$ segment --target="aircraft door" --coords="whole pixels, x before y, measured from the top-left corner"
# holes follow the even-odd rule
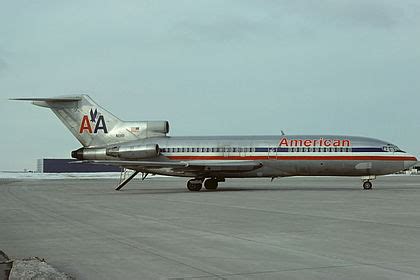
[[[269,147],[268,150],[268,159],[275,159],[273,160],[277,159],[277,148],[275,147]]]
[[[245,157],[246,155],[246,148],[242,147],[240,147],[239,146],[238,151],[240,157]]]
[[[223,156],[225,157],[229,157],[229,156],[231,152],[231,147],[227,146],[226,146],[224,147],[223,148]]]

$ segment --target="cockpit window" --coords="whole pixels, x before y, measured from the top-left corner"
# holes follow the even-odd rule
[[[386,152],[399,152],[404,153],[406,152],[400,149],[400,148],[395,145],[391,144],[389,144],[385,146],[384,145],[382,149]]]

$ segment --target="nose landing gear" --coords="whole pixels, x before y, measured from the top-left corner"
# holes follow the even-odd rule
[[[361,178],[362,179],[363,185],[362,185],[364,190],[370,190],[372,189],[372,185],[371,180],[377,179],[376,178],[376,176],[372,176],[374,175],[370,176],[366,176]]]
[[[365,190],[369,190],[372,189],[372,183],[370,181],[367,181],[363,182],[363,187]]]

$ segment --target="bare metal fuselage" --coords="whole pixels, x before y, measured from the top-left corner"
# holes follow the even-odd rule
[[[171,168],[144,168],[132,165],[131,168],[142,172],[174,176],[193,177],[197,176],[210,177],[236,178],[241,177],[273,177],[296,176],[365,176],[390,174],[408,168],[418,162],[415,157],[400,150],[390,143],[371,138],[347,136],[315,135],[288,135],[286,136],[225,136],[203,137],[164,137],[150,138],[136,142],[143,144],[154,143],[158,144],[161,150],[160,156],[155,161],[190,161],[199,162],[203,164],[224,161],[258,161],[262,163],[262,167],[257,169],[245,172],[205,172],[199,174],[185,170],[179,170]],[[344,146],[339,142],[336,147],[331,143],[321,143],[319,139],[349,140],[352,145]],[[289,139],[289,145],[280,145],[281,139]],[[290,139],[300,139],[300,142],[290,143]]]
[[[165,121],[147,121],[129,122],[123,121],[96,103],[87,95],[46,98],[21,98],[17,100],[32,101],[35,105],[51,109],[84,147],[72,152],[72,157],[84,162],[113,165],[135,170],[134,174],[118,186],[117,191],[141,171],[146,174],[159,174],[172,176],[193,177],[187,184],[189,191],[199,191],[203,186],[209,190],[215,190],[219,182],[227,178],[304,176],[361,176],[364,182],[363,187],[370,190],[373,185],[369,182],[377,175],[391,174],[408,168],[417,163],[417,159],[401,150],[391,143],[371,138],[347,136],[321,135],[244,136],[184,137],[168,137],[169,123]]]

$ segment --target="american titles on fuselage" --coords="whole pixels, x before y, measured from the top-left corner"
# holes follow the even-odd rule
[[[350,147],[352,142],[348,139],[335,139],[321,138],[323,137],[316,139],[289,139],[285,137],[284,137],[280,139],[279,146],[282,147]]]

